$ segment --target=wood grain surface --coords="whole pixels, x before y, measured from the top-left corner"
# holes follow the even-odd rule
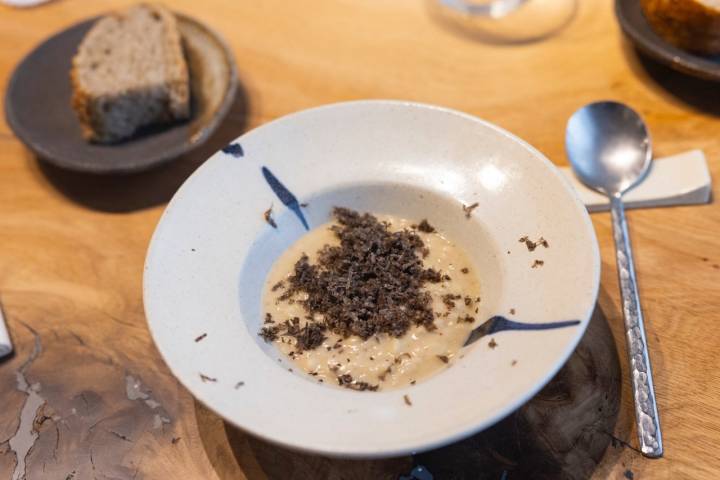
[[[603,259],[601,295],[592,326],[569,363],[545,390],[513,416],[472,439],[420,456],[381,461],[339,461],[285,451],[244,435],[195,402],[172,376],[153,346],[144,318],[141,293],[142,269],[146,247],[164,206],[184,179],[218,147],[250,128],[290,112],[331,102],[365,98],[398,98],[446,105],[490,120],[526,139],[559,165],[567,164],[562,145],[566,120],[579,106],[596,99],[627,101],[647,119],[658,157],[700,147],[706,153],[713,178],[720,176],[720,86],[688,78],[642,59],[622,38],[608,0],[582,0],[569,27],[543,42],[512,46],[486,44],[439,21],[430,0],[203,1],[179,0],[166,3],[209,24],[226,37],[237,58],[242,88],[228,119],[206,146],[168,166],[140,175],[104,178],[66,173],[40,163],[15,139],[4,120],[0,120],[0,295],[18,353],[0,366],[0,478],[6,479],[341,479],[411,478],[411,469],[422,464],[435,478],[716,479],[720,473],[720,414],[720,209],[715,205],[629,211],[629,215],[666,449],[665,459],[647,460],[637,453],[609,216],[593,214]],[[24,11],[0,6],[0,85],[5,85],[16,63],[42,39],[79,20],[131,2],[60,0]]]

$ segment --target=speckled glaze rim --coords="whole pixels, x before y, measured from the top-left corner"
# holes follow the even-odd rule
[[[470,115],[440,107],[400,101],[372,100],[329,105],[288,115],[240,136],[199,168],[178,191],[159,222],[147,254],[144,279],[144,299],[149,328],[161,355],[180,382],[208,407],[238,427],[267,441],[297,450],[348,458],[379,458],[396,456],[431,449],[457,441],[496,423],[530,399],[555,375],[578,345],[595,307],[600,277],[599,249],[590,217],[571,186],[550,161],[530,145],[502,129]],[[540,363],[524,362],[525,370],[489,371],[486,381],[511,393],[493,403],[486,397],[499,396],[496,391],[481,385],[458,386],[475,375],[488,357],[479,348],[467,354],[463,363],[410,388],[368,394],[320,386],[278,367],[248,331],[234,300],[226,297],[234,291],[223,283],[243,282],[227,265],[247,263],[245,247],[267,243],[275,231],[263,221],[245,225],[274,200],[288,207],[277,213],[278,230],[292,231],[296,237],[306,230],[304,224],[315,225],[327,218],[321,212],[296,210],[295,204],[305,200],[316,187],[303,188],[300,178],[317,185],[342,181],[330,176],[311,175],[302,161],[291,162],[267,150],[295,146],[293,134],[302,139],[338,126],[340,118],[356,125],[365,125],[369,133],[388,134],[383,128],[365,120],[380,120],[389,116],[387,127],[402,134],[413,126],[395,121],[396,117],[412,122],[428,119],[432,125],[464,126],[523,156],[518,164],[498,153],[498,163],[511,165],[531,176],[541,171],[542,188],[530,187],[554,207],[548,216],[567,215],[553,220],[570,238],[558,238],[552,266],[559,274],[576,269],[570,278],[546,287],[562,297],[543,307],[549,317],[539,321],[558,320],[556,310],[580,321],[570,328],[503,336],[505,355],[525,354],[512,346],[518,341],[524,351],[544,358]],[[446,402],[448,396],[458,403],[464,421],[438,416],[438,402]],[[220,228],[223,235],[188,225],[191,218]],[[387,174],[373,163],[353,168],[368,170],[368,179]],[[291,179],[294,190],[273,186],[274,180]],[[529,273],[529,263],[523,263],[523,270],[507,275],[518,280]],[[412,409],[403,404],[402,395],[409,392],[414,400]],[[504,238],[524,252],[513,233]],[[207,331],[209,335],[198,343],[189,339]],[[282,399],[295,397],[297,404],[288,408]],[[195,287],[209,282],[215,284],[198,293]],[[198,373],[220,372],[209,381]],[[490,360],[510,365],[510,356]],[[170,280],[187,277],[181,284],[170,286]],[[342,143],[332,131],[326,138]],[[520,196],[528,194],[524,188],[514,187]],[[193,256],[209,248],[202,260]],[[237,380],[243,380],[241,388],[232,388]],[[253,170],[258,181],[248,181]],[[238,219],[240,211],[252,216]],[[201,324],[196,319],[199,314],[206,317]],[[242,190],[235,181],[243,177]],[[437,181],[424,175],[425,182]],[[203,206],[196,200],[201,193]],[[229,241],[233,248],[224,250]]]

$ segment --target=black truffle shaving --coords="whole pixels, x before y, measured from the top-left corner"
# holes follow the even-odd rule
[[[394,232],[389,230],[389,225],[368,214],[363,214],[344,208],[334,208],[333,213],[338,223],[330,228],[341,243],[337,246],[326,246],[319,252],[317,264],[312,264],[304,254],[295,265],[293,273],[287,280],[287,289],[279,299],[288,299],[298,293],[306,293],[307,299],[299,300],[309,317],[322,316],[325,328],[346,338],[353,335],[366,339],[382,333],[401,338],[412,326],[423,326],[430,331],[435,329],[431,294],[422,288],[427,283],[439,283],[443,277],[440,271],[423,267],[422,258],[424,245],[417,233],[406,230]],[[318,342],[310,342],[306,347],[310,348]]]

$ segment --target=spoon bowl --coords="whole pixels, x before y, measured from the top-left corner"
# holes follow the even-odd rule
[[[573,170],[583,183],[593,189],[610,196],[620,195],[639,183],[649,171],[652,155],[650,136],[642,119],[635,111],[622,103],[604,101],[590,104],[577,111],[567,123],[566,148]]]

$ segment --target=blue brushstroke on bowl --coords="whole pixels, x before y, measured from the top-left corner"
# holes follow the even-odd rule
[[[237,158],[244,156],[244,150],[240,144],[236,142],[237,143],[231,143],[221,149],[223,153],[229,154]]]
[[[463,346],[467,346],[475,342],[485,336],[504,331],[513,330],[545,330],[569,327],[578,325],[582,322],[578,320],[574,320],[539,323],[527,323],[510,320],[502,316],[493,316],[481,325],[473,329]]]
[[[306,230],[309,230],[309,226],[301,210],[301,206],[297,199],[275,176],[267,167],[263,166],[261,170],[264,177],[270,187],[283,204],[289,208],[290,210],[294,212],[301,222]]]
[[[408,475],[401,475],[397,480],[433,480],[433,475],[425,467],[421,465],[416,465],[413,469]]]

